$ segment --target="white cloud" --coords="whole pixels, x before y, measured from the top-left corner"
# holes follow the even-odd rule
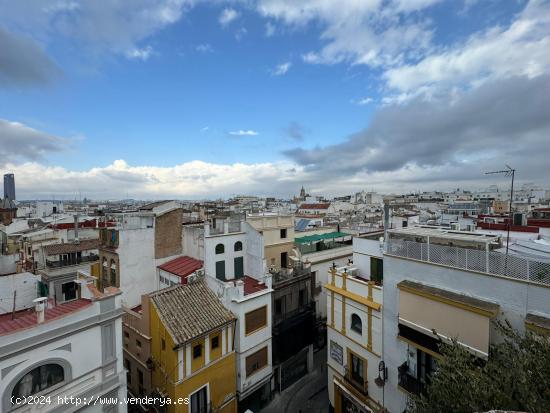
[[[432,6],[437,0],[415,0],[411,2],[398,0],[389,1],[375,0],[326,0],[322,1],[312,0],[260,0],[258,7],[259,14],[280,21],[290,26],[303,27],[312,22],[319,23],[323,29],[319,39],[324,43],[320,50],[312,50],[303,55],[304,61],[309,63],[324,64],[348,63],[355,64],[363,64],[375,67],[393,65],[421,55],[431,47],[432,31],[427,21],[413,13]]]
[[[209,130],[209,126],[204,126],[206,127],[201,128],[201,132],[205,132]]]
[[[374,99],[370,97],[366,97],[355,101],[351,101],[354,103],[361,106],[367,105],[373,102],[374,100]]]
[[[153,52],[153,48],[151,46],[147,46],[143,48],[134,48],[126,52],[126,57],[129,59],[140,60],[145,61],[149,59]]]
[[[142,199],[161,198],[191,198],[227,196],[244,191],[252,193],[267,194],[282,193],[293,189],[305,175],[302,168],[288,162],[247,164],[243,163],[225,164],[216,164],[195,160],[168,167],[142,166],[132,166],[123,160],[116,160],[112,164],[102,167],[96,167],[82,171],[76,171],[56,166],[48,166],[34,162],[19,164],[8,164],[4,168],[0,167],[0,174],[11,170],[16,176],[18,193],[21,199],[38,198],[55,194],[59,197],[71,195],[80,188],[83,196],[96,199],[119,198],[125,197],[127,192],[133,197]]]
[[[276,66],[274,70],[273,69],[272,74],[276,76],[280,76],[286,74],[292,65],[291,62],[286,62]]]
[[[271,22],[267,22],[265,26],[265,33],[266,37],[270,37],[274,35],[276,30],[276,27]]]
[[[225,8],[221,13],[218,20],[220,24],[224,27],[228,25],[235,20],[240,17],[240,13],[234,9],[230,8]]]
[[[78,47],[88,54],[111,53],[125,55],[134,49],[138,49],[139,44],[157,32],[178,21],[186,10],[195,4],[196,0],[139,0],[131,1],[105,0],[101,1],[91,0],[70,1],[52,0],[43,0],[39,2],[41,7],[37,7],[35,1],[22,1],[10,2],[9,6],[2,7],[0,15],[0,24],[17,28],[20,32],[31,35],[42,43],[48,43],[55,36],[62,36],[67,40],[73,41]]]
[[[256,131],[252,130],[239,130],[237,131],[230,131],[229,134],[235,136],[256,136],[260,134]]]
[[[506,27],[497,26],[473,35],[463,43],[448,47],[444,50],[427,56],[415,64],[405,64],[387,70],[383,76],[391,89],[414,95],[420,89],[433,93],[456,86],[463,87],[476,87],[490,79],[507,78],[515,76],[533,77],[549,71],[550,65],[550,8],[546,1],[532,0],[510,25]]]
[[[205,44],[200,44],[195,47],[196,51],[203,53],[208,53],[213,52],[213,49],[211,45],[207,43],[203,43]]]

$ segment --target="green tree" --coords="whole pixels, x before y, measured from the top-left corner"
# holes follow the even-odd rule
[[[528,331],[525,335],[518,333],[507,324],[497,323],[497,328],[501,332],[503,340],[497,344],[491,346],[488,360],[484,361],[474,356],[455,341],[451,344],[439,344],[442,358],[438,360],[438,367],[431,377],[426,394],[412,399],[407,410],[411,413],[433,413],[450,412],[461,413],[484,412],[492,410],[522,411],[540,413],[550,413],[550,337],[545,337]]]

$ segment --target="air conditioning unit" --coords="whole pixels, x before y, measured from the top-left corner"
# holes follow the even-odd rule
[[[474,224],[468,224],[467,227],[467,231],[471,232],[475,232],[476,228],[476,225]]]
[[[196,277],[202,277],[206,274],[205,273],[204,269],[197,269],[195,273]]]
[[[451,222],[450,225],[450,229],[453,231],[460,231],[460,224],[457,222]]]
[[[192,274],[187,277],[187,283],[190,284],[191,284],[197,281],[197,276],[194,274]]]

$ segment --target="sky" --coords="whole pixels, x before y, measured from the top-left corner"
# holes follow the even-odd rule
[[[363,190],[394,192],[507,185],[507,178],[483,174],[508,164],[516,168],[518,181],[550,186],[550,0],[523,0],[115,0],[0,0],[0,173],[15,172],[17,199],[131,198],[148,199],[202,199],[247,194],[287,197],[297,193],[303,184],[311,194],[341,195]]]

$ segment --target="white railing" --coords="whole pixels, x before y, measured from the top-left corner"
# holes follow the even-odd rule
[[[439,245],[396,239],[389,239],[386,253],[390,255],[444,265],[462,269],[492,274],[546,285],[550,285],[550,263],[542,262],[512,255],[508,255],[498,252]]]

